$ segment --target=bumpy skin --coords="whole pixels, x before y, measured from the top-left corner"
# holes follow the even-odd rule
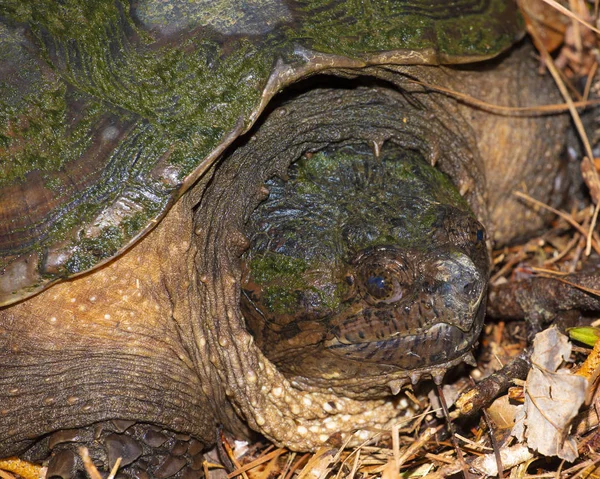
[[[239,309],[240,253],[248,246],[244,231],[245,219],[264,196],[260,186],[275,173],[285,174],[286,162],[252,163],[254,144],[261,145],[261,159],[274,158],[289,149],[303,150],[307,143],[324,141],[309,121],[292,123],[279,120],[301,113],[315,95],[344,95],[336,89],[302,94],[272,111],[267,122],[229,156],[176,204],[155,230],[123,256],[93,274],[58,285],[33,298],[2,311],[0,337],[2,440],[0,448],[5,455],[20,452],[39,434],[115,418],[154,423],[212,442],[217,422],[241,434],[243,422],[277,442],[298,449],[313,449],[337,431],[344,437],[359,426],[384,426],[402,413],[402,406],[385,398],[370,399],[369,390],[381,390],[381,384],[394,378],[377,378],[363,386],[364,396],[349,397],[324,388],[290,382],[264,357],[245,328]],[[384,109],[393,120],[378,124],[380,115],[366,131],[368,139],[403,138],[454,178],[481,219],[493,232],[497,226],[488,220],[486,183],[502,175],[505,150],[477,142],[475,132],[486,129],[484,121],[470,123],[471,115],[479,114],[438,93],[427,92],[406,81],[405,73],[445,86],[452,78],[450,70],[406,67],[399,73],[380,72],[387,79],[393,78],[397,86],[353,90],[366,96],[364,101],[354,99],[349,103]],[[545,133],[551,124],[553,132],[566,126],[559,117],[530,119],[491,117],[490,122],[497,127],[528,128],[527,142],[511,146],[512,158],[519,158],[524,169],[528,162],[555,161],[555,172],[559,165],[559,149]],[[497,76],[491,72],[477,73],[483,85],[493,81],[494,91],[509,96],[516,75],[529,75],[527,67],[519,67],[529,53],[516,51]],[[303,138],[296,125],[302,125],[310,137],[290,146],[278,140],[292,129]],[[546,79],[534,76],[527,80],[527,86],[540,102],[540,91],[547,91]],[[499,205],[516,222],[526,224],[511,199]],[[352,135],[352,127],[332,126],[340,139]],[[554,193],[546,186],[531,194],[546,200]],[[485,147],[494,154],[482,158],[478,152]],[[394,114],[407,119],[407,123],[394,121]]]
[[[401,401],[390,400],[389,392],[410,379],[408,371],[320,384],[301,380],[290,381],[262,353],[247,330],[240,309],[241,254],[248,248],[246,221],[265,195],[264,183],[274,175],[285,176],[289,163],[307,151],[317,151],[331,144],[385,145],[387,141],[415,151],[450,177],[490,236],[500,242],[539,228],[544,218],[521,207],[508,192],[524,182],[530,193],[545,202],[556,193],[550,180],[560,169],[560,147],[546,132],[562,132],[567,124],[563,117],[520,118],[493,116],[411,82],[412,77],[444,87],[452,87],[490,102],[528,104],[557,102],[548,79],[534,75],[526,48],[488,66],[475,70],[423,66],[367,67],[362,61],[313,56],[307,63],[334,76],[328,87],[316,88],[311,80],[275,102],[253,131],[238,140],[220,162],[209,167],[190,191],[179,199],[156,228],[128,251],[96,271],[55,286],[30,299],[0,310],[0,456],[21,453],[40,435],[114,419],[137,421],[191,435],[207,444],[213,443],[217,423],[240,436],[248,433],[247,428],[261,432],[275,442],[299,450],[313,449],[327,441],[343,440],[360,428],[354,443],[368,436],[370,427],[385,427],[406,412]],[[446,368],[463,360],[459,359],[412,372],[416,380],[422,374],[440,377]],[[293,68],[282,84],[300,75]],[[264,106],[247,109],[249,119]],[[533,173],[542,167],[545,177],[541,181]],[[512,161],[507,179],[506,156]],[[199,169],[184,180],[196,180]],[[497,139],[492,131],[503,132]]]

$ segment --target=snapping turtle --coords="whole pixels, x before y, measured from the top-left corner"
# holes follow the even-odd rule
[[[558,101],[550,81],[533,73],[526,44],[505,53],[523,34],[513,2],[464,0],[432,6],[430,2],[294,1],[70,1],[62,2],[19,2],[2,6],[0,32],[2,138],[0,193],[0,456],[58,448],[65,443],[88,442],[99,462],[125,456],[126,471],[139,476],[195,475],[194,454],[213,442],[218,423],[240,436],[256,431],[295,450],[310,450],[333,438],[364,440],[373,426],[385,426],[407,412],[405,401],[395,398],[404,385],[427,376],[439,381],[447,369],[467,359],[483,325],[490,242],[502,243],[540,229],[546,218],[516,202],[511,191],[522,185],[543,202],[560,196],[566,185],[560,145],[546,133],[563,131],[567,124],[564,116],[518,117],[497,116],[446,95],[438,88],[458,90],[489,102],[521,106]],[[73,460],[66,448],[55,454],[49,474],[69,477]]]

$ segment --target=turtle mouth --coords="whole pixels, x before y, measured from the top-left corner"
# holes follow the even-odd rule
[[[434,255],[425,255],[388,246],[381,246],[362,253],[352,266],[353,287],[348,291],[349,299],[341,311],[327,317],[305,322],[301,333],[271,358],[281,369],[296,378],[300,377],[331,381],[352,381],[359,377],[410,377],[417,370],[421,374],[442,371],[454,364],[470,352],[482,328],[486,293],[486,272],[478,267],[466,254],[452,249],[439,251]]]
[[[421,330],[413,334],[403,335],[397,334],[380,340],[357,343],[342,342],[337,338],[325,342],[326,346],[331,353],[347,361],[361,361],[391,366],[398,370],[411,371],[443,365],[463,356],[469,352],[480,332],[479,327],[464,331],[457,327],[446,323],[438,323],[425,330]]]
[[[437,253],[433,258],[388,247],[378,247],[360,255],[354,266],[354,279],[358,300],[331,320],[330,338],[323,343],[332,353],[348,360],[388,365],[403,370],[409,370],[437,365],[454,359],[465,353],[472,345],[479,333],[484,309],[486,286],[485,273],[464,253],[451,249]]]

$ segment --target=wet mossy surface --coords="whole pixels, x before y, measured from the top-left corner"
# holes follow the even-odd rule
[[[382,51],[419,52],[417,62],[460,61],[490,57],[509,47],[523,28],[512,6],[497,0],[451,3],[433,8],[425,2],[297,1],[263,0],[256,2],[162,2],[151,0],[140,2],[67,0],[63,2],[10,0],[1,6],[0,57],[5,74],[0,76],[0,189],[18,187],[50,199],[48,210],[37,208],[30,219],[18,225],[7,222],[3,234],[10,236],[0,256],[8,259],[29,251],[42,251],[70,239],[74,258],[60,273],[62,277],[90,268],[122,250],[161,216],[208,158],[235,128],[248,128],[261,102],[264,90],[278,63],[300,68],[310,62],[313,53],[363,59]],[[121,231],[108,242],[88,235],[85,229],[122,199],[134,199],[145,196],[144,204],[94,230],[116,227]],[[11,199],[6,209],[13,217],[27,206]]]
[[[89,131],[93,124],[90,120],[105,109],[124,110],[154,124],[173,150],[170,161],[181,166],[180,176],[185,177],[214,148],[240,117],[247,119],[260,101],[261,92],[278,57],[292,63],[303,63],[302,54],[296,51],[299,45],[320,52],[359,58],[366,53],[396,50],[438,50],[446,56],[492,55],[509,47],[520,29],[515,26],[516,15],[505,2],[487,2],[431,8],[418,2],[379,2],[371,5],[356,1],[342,2],[320,1],[295,4],[266,0],[245,6],[238,2],[222,1],[218,9],[200,3],[195,6],[180,2],[170,2],[168,8],[159,2],[143,2],[132,10],[128,4],[115,1],[87,2],[70,0],[65,2],[7,2],[1,11],[9,20],[0,46],[11,51],[2,53],[0,60],[24,71],[22,83],[33,91],[26,95],[6,95],[1,111],[5,124],[39,109],[39,121],[30,123],[22,131],[34,151],[3,175],[0,186],[25,176],[30,170],[58,170],[70,161],[65,155],[76,142],[70,130],[66,135],[67,107],[77,100],[68,95],[63,80],[102,103],[91,106],[79,122],[81,131]],[[39,65],[39,59],[21,49],[9,48],[23,36],[39,46],[38,55],[53,68],[51,75]],[[258,32],[248,28],[262,18],[257,16],[261,8],[269,8],[281,16]],[[7,149],[17,137],[5,133],[1,139]],[[25,34],[13,32],[13,25],[28,24]],[[44,156],[51,142],[53,149],[64,153]],[[8,91],[15,86],[6,83],[2,85]],[[168,37],[172,29],[177,37]]]
[[[337,150],[323,151],[304,157],[290,167],[288,182],[275,178],[266,182],[271,194],[252,215],[248,226],[253,244],[245,257],[251,283],[258,285],[263,291],[263,302],[272,313],[289,313],[298,309],[307,293],[324,309],[336,309],[344,297],[344,270],[363,252],[379,247],[392,247],[405,250],[435,253],[445,243],[434,240],[434,236],[454,215],[474,218],[468,205],[447,176],[427,164],[419,153],[392,146],[384,147],[380,158],[374,157],[367,144]]]

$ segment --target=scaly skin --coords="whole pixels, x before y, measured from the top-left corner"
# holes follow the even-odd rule
[[[82,427],[108,419],[129,419],[191,434],[207,444],[212,444],[217,421],[240,436],[248,432],[246,427],[261,432],[276,443],[298,450],[316,449],[332,436],[343,439],[359,430],[350,443],[369,437],[371,427],[387,427],[407,412],[402,403],[385,396],[374,400],[368,392],[395,389],[411,378],[406,373],[361,380],[330,382],[327,386],[289,380],[262,353],[247,330],[240,309],[241,254],[249,245],[244,222],[264,196],[263,183],[275,174],[285,175],[289,162],[306,151],[321,149],[333,141],[339,144],[361,142],[384,144],[388,139],[417,148],[424,158],[450,176],[479,219],[499,242],[512,238],[498,218],[508,217],[528,232],[527,214],[504,192],[488,191],[488,184],[499,184],[508,150],[512,166],[519,165],[527,174],[519,179],[529,184],[532,170],[542,165],[555,176],[560,164],[559,145],[546,131],[562,131],[567,125],[562,117],[530,118],[491,117],[438,93],[427,92],[406,79],[407,74],[444,87],[459,82],[479,98],[495,101],[511,94],[515,82],[522,87],[517,101],[525,103],[534,97],[551,104],[556,101],[543,78],[530,78],[522,65],[529,52],[521,50],[496,73],[474,73],[422,67],[401,67],[396,71],[369,69],[363,72],[385,79],[359,88],[315,89],[307,82],[305,91],[277,106],[266,120],[186,194],[152,233],[117,260],[92,273],[54,287],[30,299],[0,311],[0,456],[22,452],[38,436],[62,428]],[[489,126],[521,136],[514,146],[507,134],[505,143],[495,148],[493,136],[482,134]],[[551,181],[534,181],[529,193],[546,202],[554,193]],[[454,362],[412,372],[416,379],[422,374],[440,377]],[[338,71],[349,80],[349,87],[356,72]],[[483,88],[477,89],[468,79],[471,73]],[[363,389],[364,395],[347,391]]]
[[[224,148],[253,125],[267,104],[280,89],[308,75],[335,67],[361,68],[367,65],[461,63],[491,58],[510,46],[523,32],[514,3],[503,0],[468,0],[434,6],[424,0],[374,2],[366,7],[361,0],[251,0],[200,0],[192,2],[183,0],[65,0],[58,8],[54,0],[5,0],[0,7],[0,211],[6,220],[0,223],[0,305],[10,304],[39,292],[52,283],[82,273],[107,262],[146,234],[174,203],[220,156]]]

